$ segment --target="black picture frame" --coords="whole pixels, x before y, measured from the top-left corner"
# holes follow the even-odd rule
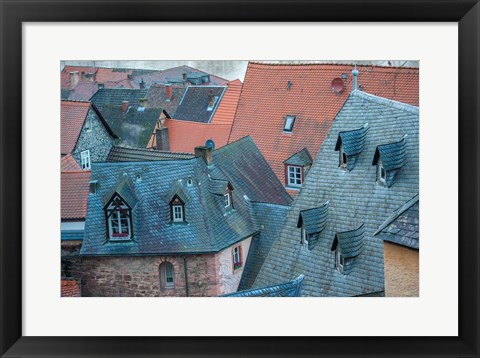
[[[213,0],[175,0],[76,1],[44,0],[34,1],[0,0],[1,30],[0,175],[0,301],[0,353],[2,357],[41,357],[122,356],[200,357],[223,356],[233,357],[288,356],[414,356],[479,357],[479,247],[478,243],[479,165],[479,105],[480,5],[474,0],[424,0],[420,1],[336,0],[321,1],[307,0],[292,1],[282,0],[233,0],[229,1]],[[443,21],[458,22],[459,40],[459,337],[454,337],[183,337],[22,337],[22,83],[22,22],[135,21],[388,21]]]

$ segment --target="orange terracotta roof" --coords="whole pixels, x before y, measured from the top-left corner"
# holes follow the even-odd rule
[[[102,83],[106,84],[110,82],[122,82],[129,81],[128,76],[132,74],[132,70],[126,69],[101,68],[98,68],[96,75],[96,83]]]
[[[343,105],[352,89],[353,78],[352,73],[353,65],[320,64],[300,65],[279,65],[256,63],[251,62],[248,66],[229,142],[235,141],[250,134],[260,150],[265,157],[280,180],[284,182],[284,161],[295,153],[306,147],[314,159],[323,141],[331,127],[334,118]],[[357,66],[359,71],[358,82],[365,92],[418,106],[419,102],[419,69],[371,66]],[[344,81],[344,90],[340,93],[333,93],[332,88],[332,79],[341,78],[343,73],[348,76]],[[286,115],[296,115],[292,133],[283,133]],[[290,80],[290,89],[287,88]]]
[[[212,119],[211,124],[232,124],[234,119],[242,87],[242,84],[240,80],[237,79],[228,83],[228,87]]]
[[[90,102],[61,100],[61,154],[68,154],[74,149],[87,114],[90,107]]]
[[[80,166],[70,153],[61,159],[61,172],[73,172],[77,171],[77,172],[82,170]]]
[[[82,171],[78,172],[61,172],[61,220],[84,220],[86,216],[86,206],[89,189],[90,171]]]
[[[61,282],[61,297],[80,297],[81,295],[80,282],[76,280],[70,279],[62,279]]]
[[[228,87],[210,123],[202,123],[182,120],[166,119],[165,126],[169,128],[169,138],[170,150],[173,152],[188,152],[193,153],[196,146],[205,145],[206,140],[211,139],[215,142],[215,147],[220,148],[228,143],[228,139],[234,119],[237,106],[241,91],[242,84],[239,80],[235,80],[228,83]],[[156,144],[155,130],[160,127],[158,122],[146,148],[154,148]]]

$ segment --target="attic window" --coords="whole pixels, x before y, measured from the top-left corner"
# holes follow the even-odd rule
[[[220,96],[213,96],[213,97],[209,99],[209,103],[207,109],[207,111],[213,111],[213,108],[214,110],[216,104],[217,104],[219,97]]]
[[[343,150],[343,147],[341,147],[339,151],[340,158],[339,159],[339,164],[340,168],[346,169],[347,167],[347,157]]]
[[[401,140],[397,142],[380,145],[376,148],[372,165],[376,165],[376,180],[378,184],[388,187],[392,186],[396,175],[407,162],[406,143],[406,134]]]
[[[343,270],[345,263],[345,258],[341,253],[339,246],[338,245],[335,251],[335,267],[341,272],[343,272]]]
[[[286,132],[292,132],[296,116],[292,115],[287,115],[285,119],[284,130]]]
[[[131,214],[131,210],[129,206],[117,195],[112,198],[106,209],[106,213],[109,237],[110,241],[120,241],[129,240],[133,237],[132,233]]]
[[[301,239],[300,243],[303,245],[308,245],[308,249],[311,250],[315,247],[319,239],[321,233],[325,227],[327,222],[329,202],[327,201],[322,205],[318,207],[304,210],[300,211],[299,218],[297,224],[297,228],[301,228]]]
[[[287,168],[287,186],[296,187],[301,187],[303,182],[303,167],[299,166],[288,165]]]
[[[233,188],[229,183],[227,186],[226,193],[225,191],[224,198],[225,208],[228,208],[233,207],[233,201],[232,192]]]
[[[98,182],[97,180],[93,180],[89,182],[89,193],[92,194],[96,194]]]
[[[81,152],[81,166],[83,170],[89,170],[91,169],[90,152],[91,151],[87,150]]]
[[[335,147],[335,151],[339,151],[339,167],[347,171],[353,170],[358,159],[358,158],[363,150],[366,136],[368,131],[368,122],[361,127],[357,129],[346,131],[339,132],[339,133]]]
[[[171,221],[175,223],[185,222],[185,212],[184,203],[176,194],[170,203],[170,209]]]

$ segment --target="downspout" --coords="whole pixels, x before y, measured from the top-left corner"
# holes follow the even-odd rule
[[[185,291],[186,297],[189,297],[188,281],[187,268],[187,256],[184,256],[183,261],[184,259],[184,266],[185,284]]]

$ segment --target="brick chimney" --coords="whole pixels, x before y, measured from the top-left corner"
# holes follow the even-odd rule
[[[78,71],[69,72],[70,76],[71,87],[74,88],[77,84],[79,80],[80,75]]]
[[[164,127],[158,128],[156,130],[156,150],[166,151],[170,151],[169,142],[168,128],[163,126]]]
[[[129,101],[122,101],[122,103],[121,108],[123,113],[126,113],[128,111],[129,105]]]
[[[198,157],[203,157],[207,165],[211,165],[212,163],[213,158],[212,157],[212,149],[211,147],[203,146],[198,146],[194,148],[195,152],[195,157],[200,158]]]
[[[168,102],[170,102],[172,98],[172,88],[170,84],[166,84],[165,86],[165,90],[166,100]]]

